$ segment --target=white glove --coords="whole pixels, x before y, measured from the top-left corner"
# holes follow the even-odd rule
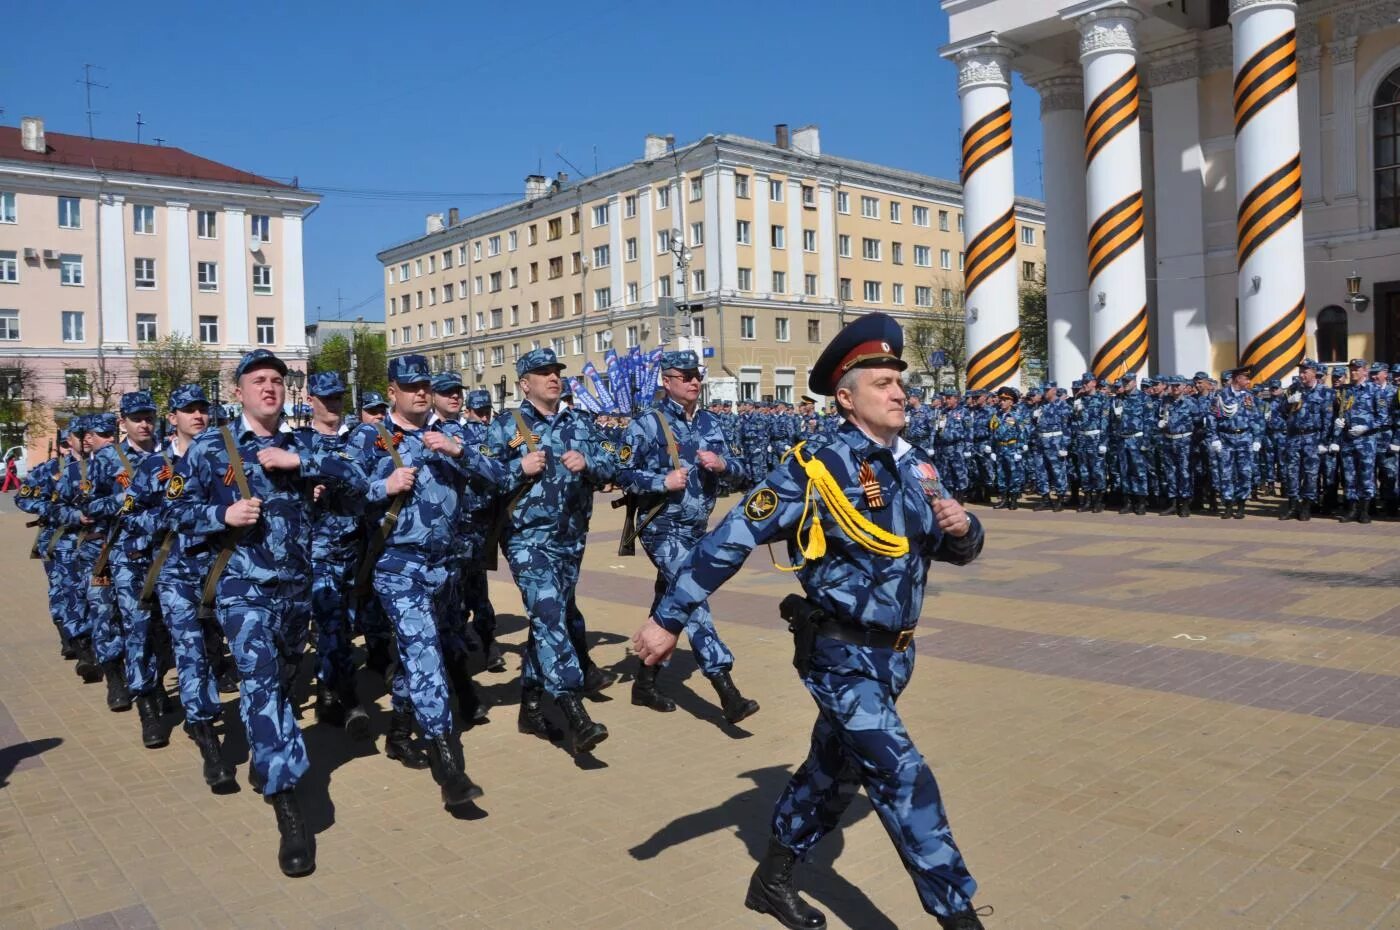
[[[1043,411],[1039,408],[1033,409],[1032,415],[1033,419],[1037,419],[1041,417]]]
[[[1106,454],[1108,450],[1105,445],[1099,445],[1097,448],[1097,452],[1100,454]]]
[[[1286,398],[1290,404],[1296,404],[1300,402],[1302,398],[1302,395],[1298,393],[1290,393]]]
[[[1121,416],[1124,408],[1122,402],[1118,402],[1113,405],[1113,411],[1116,416]]]
[[[1261,449],[1261,444],[1258,440],[1252,443],[1252,452],[1259,452]]]
[[[1218,453],[1218,452],[1222,451],[1223,445],[1220,440],[1216,439],[1211,441],[1210,446],[1211,450]]]
[[[1400,452],[1400,444],[1391,443],[1388,446],[1389,451],[1394,452]]]
[[[1345,428],[1345,419],[1339,417],[1334,420],[1334,425],[1337,429],[1341,429]]]
[[[996,462],[997,460],[997,454],[993,453],[989,455],[992,462]]]
[[[1349,431],[1350,435],[1354,437],[1359,437],[1365,434],[1367,427],[1360,425],[1353,425]]]
[[[1328,445],[1324,444],[1318,444],[1317,451],[1321,454],[1326,454],[1329,450]]]
[[[1335,453],[1339,452],[1341,447],[1336,443],[1331,443],[1328,448],[1328,451]]]
[[[961,456],[966,459],[970,459],[972,456],[971,452],[964,451]]]
[[[1073,403],[1073,409],[1077,411],[1083,411],[1083,403],[1081,399],[1076,399]]]
[[[983,445],[981,448],[983,454],[992,454],[992,449],[990,445]]]
[[[1069,454],[1067,450],[1059,450],[1057,454],[1061,458],[1067,458]]]
[[[1157,424],[1159,428],[1167,428],[1168,419],[1164,417],[1158,420]]]
[[[1013,456],[1014,461],[1021,461],[1023,456],[1019,453],[1014,453]]]

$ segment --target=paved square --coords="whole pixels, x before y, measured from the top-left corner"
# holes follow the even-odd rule
[[[964,569],[935,565],[917,642],[922,661],[900,709],[940,781],[958,840],[982,886],[977,902],[996,906],[989,928],[1400,928],[1400,526],[1335,524],[979,511],[990,535],[982,560]],[[483,676],[494,722],[464,736],[469,772],[487,790],[474,817],[457,821],[442,810],[428,772],[410,772],[304,717],[312,767],[301,792],[318,840],[318,872],[289,881],[277,871],[273,812],[252,791],[214,798],[202,784],[196,748],[177,730],[168,749],[143,750],[136,715],[107,712],[102,685],[83,686],[58,656],[40,565],[25,558],[31,534],[6,500],[0,519],[0,560],[6,579],[0,621],[0,926],[118,928],[222,926],[778,927],[741,906],[746,882],[767,837],[770,810],[790,770],[803,759],[815,709],[790,668],[790,642],[775,607],[795,585],[760,552],[712,603],[720,631],[739,657],[734,677],[764,708],[741,729],[723,727],[713,694],[687,653],[662,680],[682,709],[668,716],[630,706],[625,683],[589,708],[613,733],[590,766],[515,730],[521,600],[505,574],[491,588],[511,652],[511,674]],[[798,878],[835,925],[871,930],[932,926],[878,821],[862,798]],[[646,559],[615,556],[620,517],[600,498],[579,595],[601,663],[631,669],[624,642],[644,616],[653,584]],[[246,786],[247,750],[230,701],[228,753]],[[376,676],[363,675],[380,704],[374,723],[381,745],[388,705]]]

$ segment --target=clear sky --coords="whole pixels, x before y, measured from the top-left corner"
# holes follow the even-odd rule
[[[53,132],[86,133],[83,64],[94,64],[94,128],[98,137],[134,140],[139,110],[143,135],[234,166],[324,192],[324,202],[305,227],[307,317],[383,318],[382,274],[375,251],[423,233],[425,214],[459,207],[463,216],[522,196],[525,174],[575,172],[556,153],[589,174],[640,158],[645,133],[674,134],[680,144],[714,132],[771,139],[775,123],[820,125],[824,152],[955,178],[960,123],[954,66],[936,55],[947,39],[947,21],[935,0],[711,0],[704,4],[641,3],[634,0],[420,3],[401,2],[77,3],[9,3],[4,30],[13,38],[0,62],[0,123],[16,126],[23,115],[41,116]],[[1040,198],[1038,97],[1018,82],[1013,92],[1017,193]]]

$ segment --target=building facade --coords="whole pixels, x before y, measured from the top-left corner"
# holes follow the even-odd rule
[[[712,385],[734,398],[793,400],[805,392],[808,369],[844,321],[874,309],[912,320],[938,312],[962,313],[963,206],[960,186],[955,182],[822,154],[818,129],[779,126],[773,144],[721,134],[678,148],[667,138],[648,136],[642,159],[579,181],[530,176],[523,199],[472,217],[429,215],[425,235],[379,252],[384,274],[389,354],[421,353],[439,370],[458,370],[469,387],[491,388],[498,402],[515,397],[514,359],[536,346],[551,346],[575,375],[590,359],[601,368],[608,347],[624,354],[631,346],[692,345],[703,355]],[[1015,207],[1015,272],[1031,283],[1043,272],[1045,233],[1042,204],[1018,198]],[[668,308],[679,306],[674,332]]]
[[[941,53],[957,65],[966,132],[1004,96],[1013,70],[1040,93],[1044,148],[1047,221],[1057,234],[1047,256],[1051,373],[1064,380],[1090,367],[1107,376],[1131,369],[1186,374],[1252,364],[1258,377],[1287,377],[1305,355],[1336,363],[1354,357],[1400,361],[1400,0],[944,0],[951,40]],[[986,172],[982,195],[1006,201],[1012,194],[1007,177]],[[997,157],[1014,158],[1010,137]]]
[[[142,382],[138,359],[142,349],[170,334],[182,334],[202,342],[226,377],[239,355],[262,345],[295,362],[306,357],[302,246],[302,219],[319,203],[319,196],[169,147],[110,141],[46,132],[41,120],[26,118],[20,128],[0,127],[0,371],[7,391],[33,400],[27,422],[11,424],[7,443],[27,444],[32,455],[74,411],[90,409]]]

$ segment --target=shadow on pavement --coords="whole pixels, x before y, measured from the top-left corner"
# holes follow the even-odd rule
[[[62,744],[64,740],[54,737],[28,741],[0,748],[0,788],[7,787],[9,777],[24,760],[35,758]]]

